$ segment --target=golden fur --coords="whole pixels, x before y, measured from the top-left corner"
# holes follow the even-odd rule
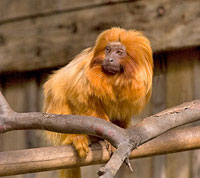
[[[153,66],[152,52],[149,41],[140,32],[132,30],[127,31],[120,28],[112,28],[103,32],[99,35],[93,48],[84,49],[73,61],[50,76],[49,80],[44,85],[44,94],[45,98],[44,103],[44,111],[49,113],[62,114],[67,114],[86,115],[98,117],[114,123],[124,128],[127,128],[131,121],[133,114],[139,113],[148,101],[150,97],[152,84]],[[106,45],[110,42],[115,42],[117,41],[121,42],[126,48],[126,52],[128,55],[120,62],[125,72],[112,75],[110,75],[103,72],[101,66],[105,56],[104,52]],[[88,151],[89,137],[86,135],[59,134],[59,133],[48,132],[46,136],[54,145],[73,144],[77,151],[80,157],[85,157]],[[71,169],[61,172],[60,177],[65,178],[79,178],[81,173],[75,169]]]

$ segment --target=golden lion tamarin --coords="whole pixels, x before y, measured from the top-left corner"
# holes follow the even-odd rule
[[[119,28],[111,28],[103,32],[98,36],[94,47],[86,49],[76,56],[74,60],[64,67],[55,72],[44,85],[44,94],[45,98],[44,103],[44,111],[49,113],[83,115],[92,116],[104,119],[126,129],[130,125],[133,114],[139,113],[148,101],[150,97],[151,93],[153,69],[152,49],[151,49],[149,40],[143,36],[140,32],[132,30],[127,30]],[[55,145],[73,144],[80,157],[86,157],[89,147],[90,139],[87,135],[73,134],[64,134],[49,132],[46,135],[48,140],[49,140]],[[60,176],[62,178],[80,178],[80,168],[74,168],[61,171]]]

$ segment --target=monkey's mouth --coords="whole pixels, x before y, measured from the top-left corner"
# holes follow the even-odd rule
[[[113,75],[118,73],[124,70],[122,68],[121,66],[117,66],[109,64],[103,63],[102,66],[102,71],[105,73]]]

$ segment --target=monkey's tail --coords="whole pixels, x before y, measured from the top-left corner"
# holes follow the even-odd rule
[[[81,178],[81,172],[80,168],[72,168],[68,169],[64,169],[60,171],[59,172],[59,178]]]

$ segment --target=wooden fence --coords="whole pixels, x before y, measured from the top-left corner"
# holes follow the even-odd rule
[[[135,28],[143,31],[151,40],[154,51],[154,58],[155,66],[154,70],[153,91],[152,97],[150,103],[145,110],[140,116],[134,117],[134,122],[138,122],[142,117],[150,115],[183,102],[195,99],[200,98],[200,48],[198,47],[200,44],[200,2],[195,0],[186,1],[186,0],[179,1],[165,0],[160,1],[156,0],[148,1],[114,0],[87,0],[83,1],[79,0],[61,0],[57,1],[53,0],[21,0],[15,1],[5,0],[0,2],[0,88],[10,104],[15,111],[40,111],[42,107],[42,85],[52,70],[64,65],[76,54],[82,49],[93,44],[97,34],[104,29],[113,26],[120,26],[126,28]],[[123,167],[118,174],[117,178],[127,177],[146,178],[200,178],[200,150],[186,152],[133,160],[134,174],[130,174],[127,168]],[[0,136],[0,151],[38,147],[45,145],[42,140],[40,131],[14,131]],[[55,177],[55,172],[42,173],[13,176],[9,177],[24,178],[51,178]],[[99,166],[87,167],[83,168],[83,174],[85,178],[96,177],[96,171]]]

